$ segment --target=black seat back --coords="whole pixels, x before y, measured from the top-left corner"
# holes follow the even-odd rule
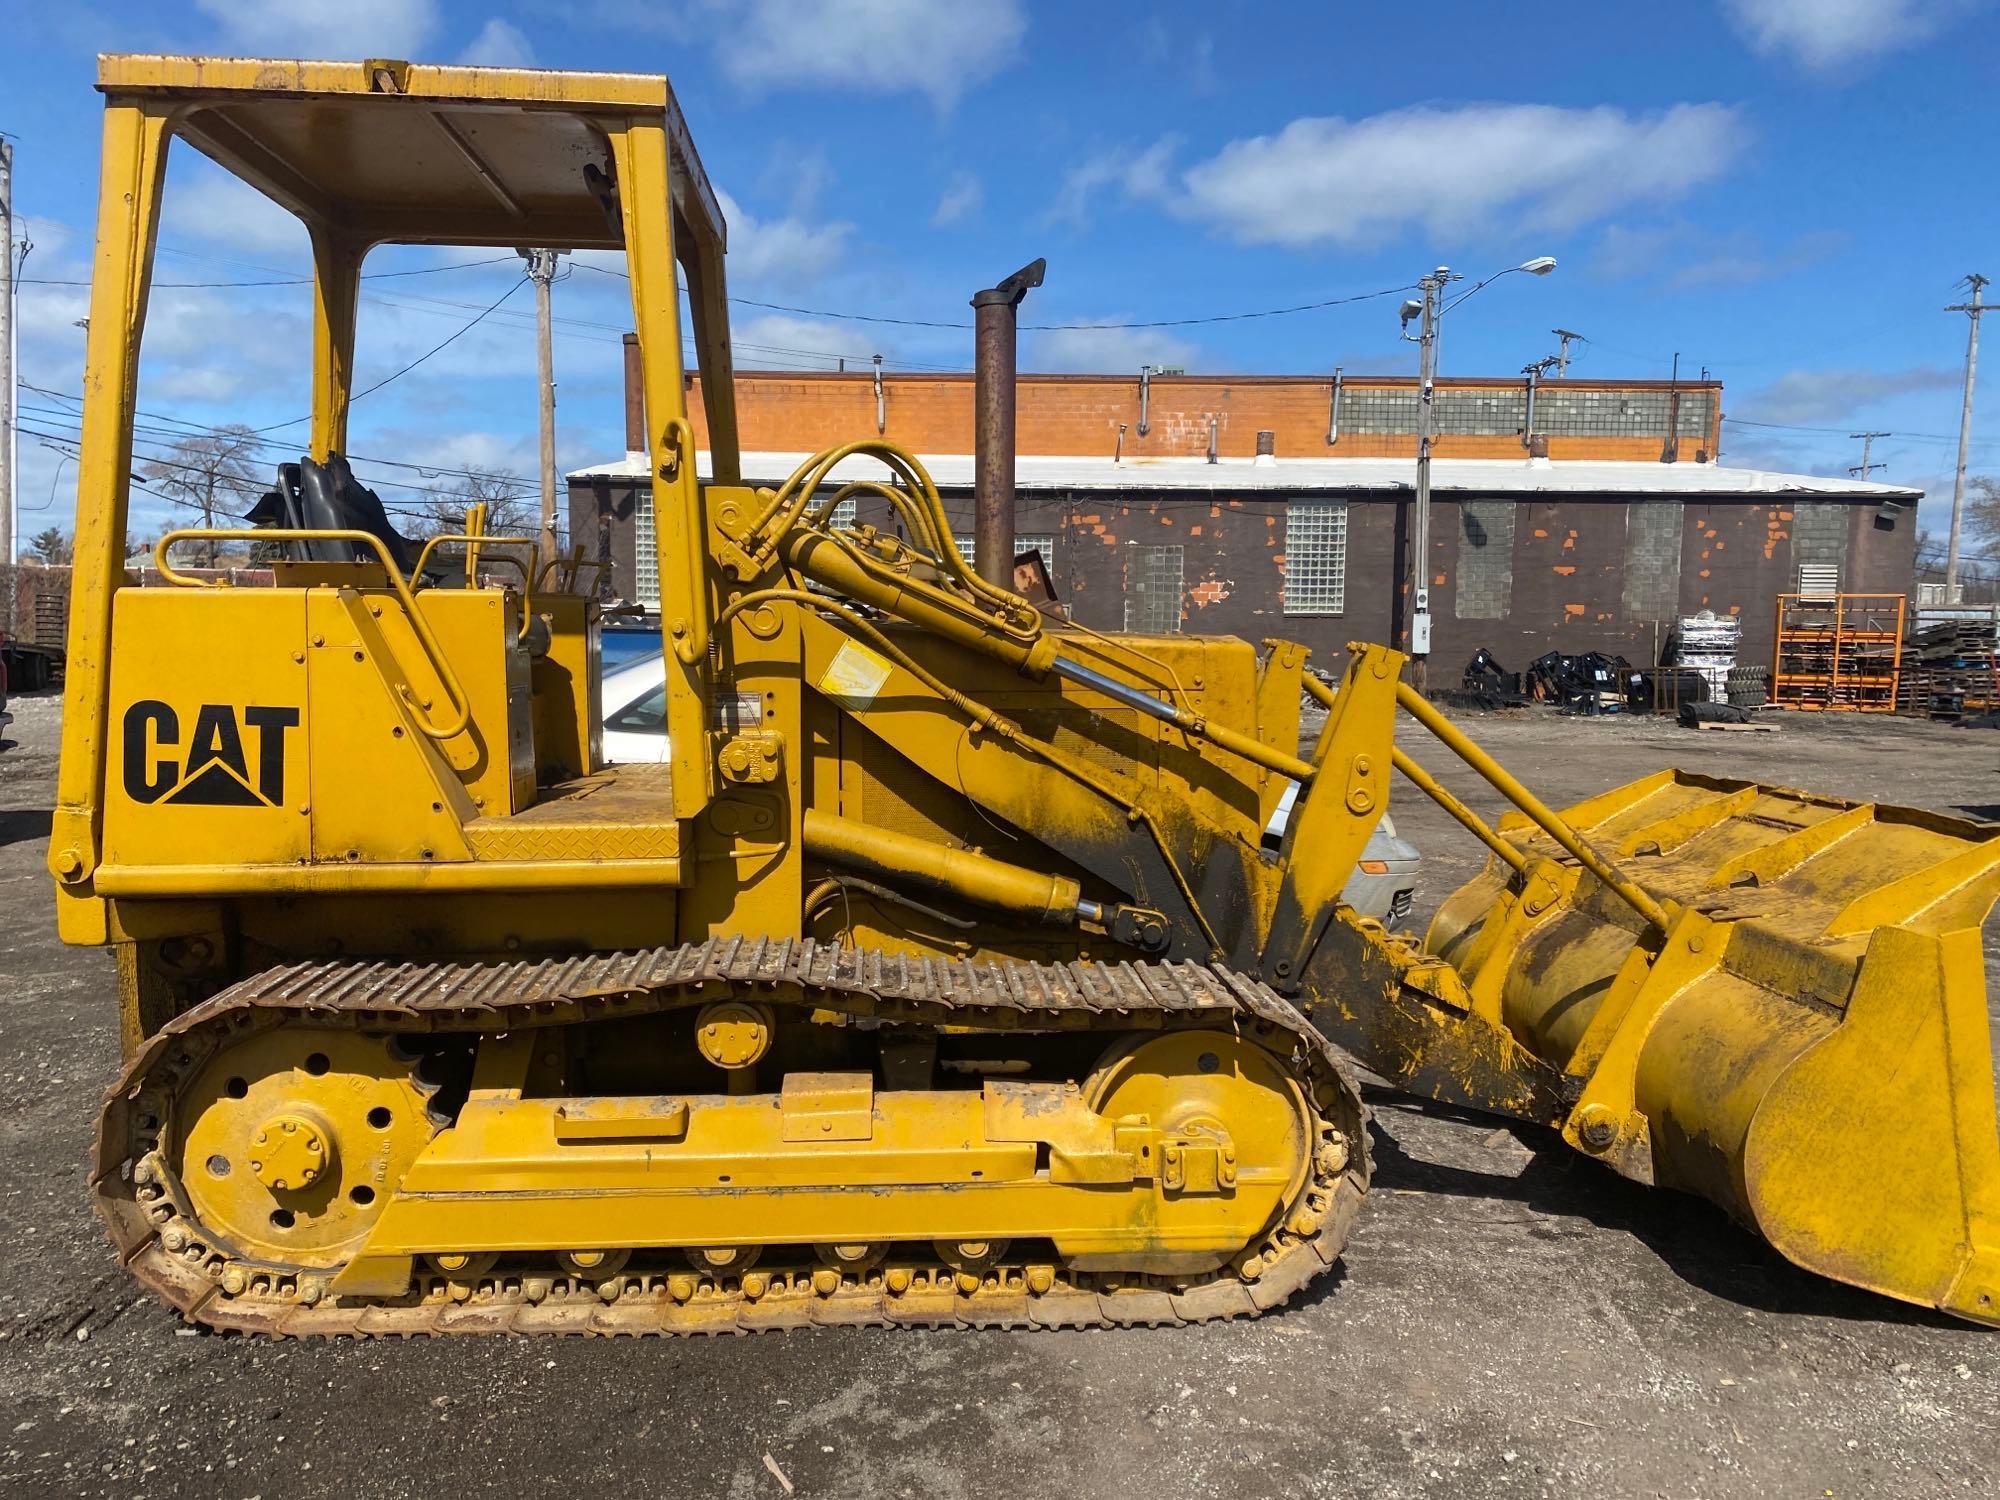
[[[277,488],[265,494],[246,516],[254,525],[299,530],[345,530],[366,532],[380,540],[400,571],[407,573],[416,554],[413,544],[394,529],[378,496],[355,478],[346,459],[336,452],[323,465],[308,458],[279,466]],[[283,543],[286,557],[296,561],[341,561],[374,560],[373,550],[352,542],[327,539]]]

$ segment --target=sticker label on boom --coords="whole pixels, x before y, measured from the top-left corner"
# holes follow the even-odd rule
[[[827,696],[844,707],[854,710],[863,710],[871,706],[891,673],[891,662],[858,643],[850,641],[841,645],[816,685]]]

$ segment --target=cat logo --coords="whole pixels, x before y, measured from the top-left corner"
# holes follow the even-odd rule
[[[285,739],[287,731],[300,723],[300,711],[294,707],[203,705],[198,711],[184,762],[180,757],[180,719],[174,708],[158,700],[139,700],[128,709],[123,720],[124,788],[135,802],[248,807],[281,807],[285,792]],[[244,753],[245,731],[255,731],[257,771],[253,780]]]

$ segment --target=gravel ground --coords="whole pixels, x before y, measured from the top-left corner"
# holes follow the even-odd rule
[[[1633,1187],[1540,1137],[1375,1092],[1377,1179],[1341,1270],[1284,1313],[1257,1322],[1180,1330],[1016,1333],[829,1331],[723,1340],[275,1344],[196,1333],[128,1286],[87,1206],[84,1160],[93,1114],[117,1055],[110,960],[56,943],[44,865],[59,713],[53,699],[16,699],[13,745],[0,753],[0,1493],[385,1497],[601,1489],[623,1494],[875,1497],[1094,1495],[1917,1497],[2000,1493],[2000,1338],[1796,1273],[1701,1202]],[[1569,801],[1668,763],[2000,818],[2000,736],[1897,721],[1796,718],[1778,735],[1695,734],[1639,721],[1586,721],[1539,715],[1469,717],[1472,731],[1553,802]],[[1462,833],[1406,796],[1398,821],[1427,854],[1427,908],[1478,862]],[[1411,737],[1408,747],[1441,772],[1444,758]]]

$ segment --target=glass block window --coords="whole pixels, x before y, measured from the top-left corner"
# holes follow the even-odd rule
[[[1184,576],[1184,548],[1178,544],[1163,545],[1127,543],[1125,557],[1124,630],[1144,634],[1178,633],[1181,629]]]
[[[1016,557],[1032,550],[1039,550],[1045,563],[1053,570],[1054,558],[1054,537],[1049,534],[1017,534],[1015,541]],[[956,549],[968,567],[974,563],[975,544],[974,538],[967,534],[955,533],[953,538]]]
[[[634,601],[656,611],[660,604],[660,594],[654,505],[651,488],[647,486],[638,490],[635,501],[634,542]]]
[[[1434,431],[1441,435],[1475,435],[1490,436],[1513,435],[1521,431],[1525,421],[1525,386],[1511,389],[1435,389],[1433,397]]]
[[[1623,391],[1542,388],[1537,395],[1536,430],[1550,436],[1665,437],[1670,409],[1677,395],[1667,390]],[[1713,392],[1706,390],[1678,391],[1677,430],[1680,437],[1705,438],[1709,432]]]
[[[1626,616],[1633,621],[1669,621],[1678,614],[1685,522],[1684,502],[1663,499],[1634,497],[1626,507],[1627,536],[1624,551],[1621,603]]]
[[[1455,613],[1459,619],[1501,619],[1508,614],[1511,604],[1512,566],[1517,505],[1512,499],[1465,500],[1460,503],[1460,532]]]
[[[1794,561],[1800,565],[1829,566],[1837,573],[1846,556],[1851,508],[1838,502],[1801,502],[1794,506],[1792,536]]]
[[[1284,613],[1292,615],[1336,615],[1344,612],[1347,508],[1343,502],[1294,503],[1287,506],[1283,594]]]
[[[1417,394],[1412,388],[1390,389],[1358,387],[1350,384],[1343,387],[1341,406],[1341,431],[1362,434],[1413,434],[1416,430]]]
[[[1561,437],[1666,437],[1669,410],[1678,398],[1677,428],[1680,437],[1705,439],[1711,432],[1714,394],[1711,390],[1580,390],[1543,386],[1536,392],[1535,427],[1538,434]],[[1500,387],[1452,387],[1441,383],[1433,395],[1434,430],[1441,435],[1504,436],[1521,433],[1526,423],[1526,382]],[[1344,384],[1339,408],[1342,433],[1413,436],[1417,429],[1418,393],[1413,387],[1377,388]]]

